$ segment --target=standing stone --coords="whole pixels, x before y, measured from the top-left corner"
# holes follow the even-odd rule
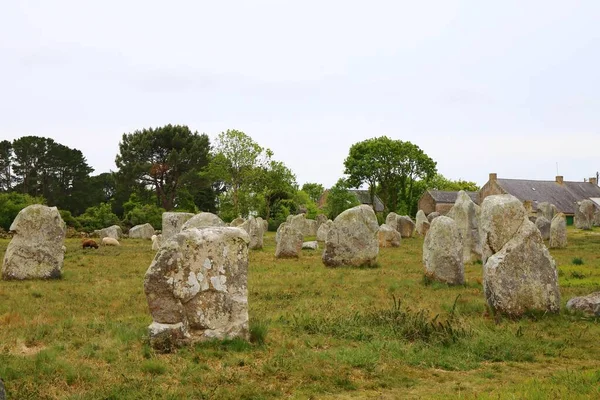
[[[413,237],[415,230],[416,225],[414,221],[408,216],[398,216],[397,221],[397,229],[400,233],[402,238],[409,238]]]
[[[246,231],[249,237],[249,249],[262,249],[263,247],[264,229],[263,220],[261,217],[255,218],[251,216],[248,220],[243,223],[240,227]]]
[[[372,208],[366,205],[360,205],[344,211],[336,217],[326,239],[322,260],[325,265],[330,267],[343,266],[372,266],[376,265],[379,249],[377,233],[379,228],[375,214]]]
[[[574,218],[574,223],[576,228],[586,230],[591,230],[593,225],[594,216],[595,210],[596,212],[594,203],[590,200],[585,200],[581,201],[577,206]]]
[[[228,226],[218,216],[212,213],[208,212],[200,212],[188,220],[184,223],[181,229],[182,231],[187,229],[196,228],[200,229],[210,227],[223,227]]]
[[[154,235],[152,239],[152,250],[158,250],[162,244],[163,240],[162,234],[157,234],[159,235]]]
[[[242,224],[247,221],[243,218],[239,217],[235,219],[230,223],[231,228],[232,227],[238,227],[242,225]]]
[[[41,279],[49,279],[60,278],[64,260],[65,247],[63,246],[66,233],[66,226],[56,207],[49,207],[37,204],[28,206],[20,211],[10,227],[10,231],[15,233],[5,252],[2,269],[2,278],[6,280]]]
[[[130,229],[128,234],[129,238],[150,239],[155,233],[155,231],[153,227],[148,223],[141,225],[137,225],[133,227]]]
[[[293,218],[288,218],[288,222],[296,229],[300,231],[304,236],[316,236],[317,232],[317,224],[315,220],[310,220],[306,218],[304,214],[299,214],[297,215],[291,217]]]
[[[316,250],[319,248],[318,243],[317,241],[309,241],[307,242],[303,242],[302,247],[302,249],[311,250]]]
[[[306,219],[305,222],[305,229],[303,232],[304,236],[316,236],[318,227],[318,225],[316,220]]]
[[[445,216],[439,216],[432,221],[430,229],[425,238],[423,246],[423,262],[425,270],[425,276],[430,279],[453,285],[462,285],[465,281],[464,274],[463,251],[463,246],[461,234],[457,224],[452,218]]]
[[[144,280],[144,288],[153,322],[149,327],[150,341],[153,347],[161,351],[167,351],[183,343],[196,342],[211,339],[248,338],[247,272],[248,268],[248,236],[242,229],[229,227],[211,227],[202,229],[191,228],[180,232],[163,244],[147,271]]]
[[[549,240],[550,238],[551,222],[543,216],[541,216],[536,219],[535,224],[536,226],[539,230],[543,240]]]
[[[324,214],[318,214],[315,219],[317,226],[316,228],[318,232],[318,230],[322,224],[328,221],[328,217]]]
[[[466,192],[461,190],[458,194],[454,205],[446,215],[454,220],[461,235],[463,248],[462,253],[462,259],[463,263],[469,263],[475,260],[481,260],[482,249],[479,232],[480,207],[472,201],[470,197]]]
[[[165,242],[177,234],[181,231],[183,226],[188,220],[194,216],[194,213],[171,212],[164,212],[162,215],[162,230],[163,242]]]
[[[566,307],[569,311],[580,311],[592,315],[596,316],[600,316],[600,292],[594,292],[589,295],[581,297],[576,297],[572,298],[567,302]]]
[[[401,236],[399,232],[395,229],[391,227],[386,224],[382,224],[379,228],[378,235],[378,241],[380,249],[381,248],[394,247],[399,247],[401,244]]]
[[[419,210],[416,215],[416,230],[417,234],[424,236],[425,236],[430,227],[430,224],[425,214],[422,210]]]
[[[123,236],[122,228],[118,225],[114,225],[109,227],[94,231],[93,236],[102,239],[105,237],[109,237],[118,240],[122,238]]]
[[[263,228],[263,232],[265,232],[265,233],[269,231],[269,224],[267,220],[262,220]]]
[[[554,217],[551,222],[550,233],[550,248],[563,248],[567,247],[567,227],[566,218],[563,213],[557,213]]]
[[[490,308],[496,312],[512,316],[519,316],[530,310],[558,313],[560,308],[560,295],[556,265],[544,244],[539,230],[527,217],[527,213],[521,202],[511,195],[494,195],[486,197],[482,204],[481,219],[481,235],[484,245],[483,258],[484,262],[483,273],[483,285],[485,297]]]
[[[327,237],[327,235],[330,229],[333,224],[333,220],[329,220],[323,223],[322,223],[317,232],[317,240],[320,241],[325,241]]]
[[[441,215],[439,212],[433,212],[428,215],[427,216],[428,221],[431,223],[433,220]]]
[[[292,223],[285,223],[281,224],[278,230],[279,235],[279,239],[277,243],[275,254],[276,258],[298,258],[302,249],[303,239],[302,233],[291,224]]]
[[[593,223],[592,223],[594,227],[599,227],[600,225],[600,210],[596,210],[594,214]]]
[[[400,217],[394,212],[390,212],[386,217],[385,224],[390,227],[400,232],[398,218]]]
[[[537,206],[537,217],[545,217],[548,221],[552,221],[554,215],[558,213],[559,212],[555,205],[548,202],[540,202]]]

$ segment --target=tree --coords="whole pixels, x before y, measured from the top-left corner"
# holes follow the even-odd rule
[[[461,179],[455,181],[446,178],[441,174],[438,173],[429,181],[427,189],[431,189],[445,191],[458,191],[462,190],[467,191],[478,191],[479,189],[478,185],[474,182],[461,180]]]
[[[341,177],[336,183],[327,193],[326,202],[326,213],[330,219],[334,219],[342,212],[359,204],[359,202],[355,195],[349,192],[349,182]]]
[[[28,195],[15,192],[8,193],[0,193],[0,228],[8,231],[13,221],[21,210],[26,207],[33,204],[44,204],[44,199],[40,197],[33,197]]]
[[[105,203],[100,203],[98,206],[90,207],[81,215],[76,218],[85,231],[89,232],[114,225],[119,225],[120,223],[118,216],[113,213],[109,204]]]
[[[164,127],[139,130],[132,133],[124,134],[119,145],[119,153],[116,158],[116,163],[120,173],[126,180],[143,187],[151,188],[156,194],[159,203],[165,210],[172,210],[177,204],[177,197],[179,192],[184,189],[189,193],[194,193],[199,190],[205,190],[211,187],[192,187],[182,184],[184,176],[193,172],[197,174],[203,171],[209,164],[210,143],[207,135],[193,132],[186,126],[168,124]]]
[[[263,207],[264,211],[263,216],[268,221],[271,217],[271,210],[275,202],[281,199],[286,199],[291,197],[296,190],[296,177],[289,168],[279,161],[270,160],[266,166],[256,169],[256,178],[254,192],[260,194],[260,198],[264,201]]]
[[[345,173],[349,175],[348,180],[350,187],[358,187],[367,183],[372,203],[375,195],[379,194],[388,210],[409,212],[415,208],[418,200],[415,194],[415,182],[421,180],[428,181],[436,174],[436,163],[417,146],[411,143],[398,140],[393,140],[385,136],[369,139],[352,145],[348,156],[344,162]]]
[[[302,186],[301,190],[307,193],[312,201],[317,204],[319,200],[324,191],[325,190],[323,185],[316,183],[306,183]]]
[[[11,170],[12,160],[12,144],[9,140],[0,141],[0,192],[7,192],[11,190],[12,184],[12,179],[13,179]]]

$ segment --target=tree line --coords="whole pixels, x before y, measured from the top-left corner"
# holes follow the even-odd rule
[[[325,206],[321,209],[316,205],[326,189],[320,183],[306,183],[300,188],[292,171],[282,162],[275,159],[272,150],[263,147],[243,132],[236,130],[223,131],[212,144],[207,134],[199,134],[182,125],[167,125],[162,127],[145,129],[123,134],[115,160],[118,170],[95,175],[81,152],[44,137],[28,136],[0,143],[0,227],[7,229],[19,210],[30,204],[41,203],[58,207],[66,223],[74,228],[88,231],[116,224],[127,227],[147,222],[160,229],[162,211],[214,212],[227,222],[239,216],[258,215],[268,220],[273,230],[289,215],[304,211],[311,218],[322,211],[332,218],[359,201],[347,189],[367,184],[372,200],[376,194],[383,200],[387,210],[415,214],[418,197],[429,187],[440,189],[477,189],[475,183],[448,180],[437,173],[436,163],[414,144],[382,137],[366,140],[353,145],[344,163],[346,177],[339,180],[327,193]]]

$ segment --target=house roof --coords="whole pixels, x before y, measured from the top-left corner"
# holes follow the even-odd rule
[[[537,204],[541,202],[548,202],[553,204],[562,212],[566,214],[574,214],[577,202],[586,199],[600,197],[600,187],[590,182],[570,182],[566,181],[561,184],[554,181],[545,181],[510,179],[497,179],[498,185],[506,192],[516,197],[522,201],[531,201],[533,210],[537,210]]]
[[[371,205],[371,201],[370,194],[368,190],[349,190],[349,192],[353,193],[357,198],[360,203],[363,204]],[[375,194],[373,207],[375,212],[384,212],[384,205],[380,198]]]
[[[432,190],[428,190],[428,194],[429,193],[436,203],[443,203],[454,204],[456,201],[458,195],[458,191],[446,191]],[[474,192],[466,191],[466,192],[474,203],[479,204],[479,199],[478,192]]]

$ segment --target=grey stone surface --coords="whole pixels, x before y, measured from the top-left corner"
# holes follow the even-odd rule
[[[594,214],[596,210],[594,203],[590,200],[587,199],[580,202],[576,208],[576,211],[574,217],[574,223],[576,228],[586,230],[591,230],[593,225],[594,218]]]
[[[537,217],[543,217],[547,219],[548,221],[552,221],[554,215],[558,213],[559,212],[555,205],[548,202],[540,202],[537,206]]]
[[[109,237],[117,240],[122,238],[123,236],[122,228],[118,225],[114,225],[109,227],[94,231],[93,236],[102,239],[105,237]]]
[[[328,233],[330,229],[333,224],[333,220],[328,220],[320,225],[319,229],[317,231],[317,240],[320,241],[325,241],[327,237]]]
[[[526,211],[523,205],[516,197],[507,194],[505,195],[499,195],[489,196],[485,198],[481,206],[480,227],[480,242],[482,245],[482,260],[484,264],[489,256],[499,251],[516,233],[523,223],[527,218]]]
[[[479,231],[480,207],[474,203],[466,192],[461,190],[458,194],[454,205],[449,211],[447,215],[455,221],[462,239],[463,250],[462,257],[463,263],[469,263],[477,260],[481,260],[482,252],[482,248]]]
[[[214,339],[249,338],[247,290],[248,252],[249,237],[243,229],[231,227],[208,227],[203,229],[193,228],[183,230],[162,245],[146,273],[144,281],[144,288],[153,322],[149,327],[150,341],[155,348],[166,351],[183,343]]]
[[[163,241],[162,233],[157,235],[153,235],[152,239],[152,250],[158,250],[160,247]]]
[[[177,234],[181,231],[184,224],[195,215],[193,213],[173,212],[166,212],[162,214],[162,233],[163,241],[165,242]]]
[[[439,212],[433,212],[427,215],[428,222],[429,220],[430,224],[433,220],[441,215]]]
[[[551,222],[543,216],[541,216],[536,218],[535,224],[536,226],[539,230],[543,240],[549,240],[550,238]]]
[[[208,212],[201,212],[196,214],[184,223],[181,229],[182,231],[187,229],[196,228],[202,229],[209,227],[224,227],[228,225],[221,220],[218,216],[212,213]]]
[[[129,238],[150,239],[154,234],[155,236],[155,231],[153,227],[148,223],[141,225],[137,225],[133,227],[130,229],[128,234]]]
[[[325,242],[325,249],[322,256],[322,260],[325,265],[330,267],[343,266],[372,266],[376,264],[379,251],[377,233],[379,228],[375,214],[372,208],[366,205],[360,205],[344,211],[336,217],[330,229]]]
[[[432,221],[431,226],[425,238],[423,246],[423,262],[425,270],[425,276],[430,279],[453,285],[462,285],[465,281],[464,275],[463,248],[462,238],[457,224],[453,219],[446,216],[439,216]]]
[[[394,212],[390,212],[386,217],[385,224],[390,227],[400,232],[398,219],[400,216]]]
[[[310,241],[306,242],[303,242],[302,247],[302,249],[311,250],[316,250],[319,248],[318,241]]]
[[[240,227],[248,233],[249,237],[249,249],[255,250],[263,248],[264,236],[264,227],[263,220],[260,216],[256,218],[251,216]]]
[[[286,222],[281,224],[278,230],[279,238],[277,242],[276,250],[275,254],[276,258],[298,258],[302,249],[303,239],[302,233],[290,223]]]
[[[551,222],[550,233],[550,242],[549,244],[550,248],[563,248],[567,247],[567,224],[565,215],[562,213],[557,213],[554,217]]]
[[[402,238],[409,238],[413,237],[415,230],[416,226],[414,221],[408,216],[397,216],[397,229],[400,233]]]
[[[240,217],[236,218],[232,221],[231,220],[230,226],[233,227],[238,227],[242,225],[242,224],[247,221],[243,218]]]
[[[61,278],[65,252],[64,241],[66,234],[66,226],[56,207],[49,207],[37,204],[28,206],[20,211],[10,226],[10,231],[15,233],[5,252],[2,267],[2,278],[6,280],[41,279]]]
[[[430,223],[425,214],[422,210],[419,210],[416,215],[416,233],[420,235],[425,236],[430,227]]]
[[[381,248],[394,247],[399,247],[401,244],[401,237],[400,232],[390,226],[386,224],[382,224],[379,228],[378,235],[378,241],[380,249]]]
[[[566,307],[569,311],[580,311],[587,314],[596,316],[600,316],[600,291],[589,294],[590,295],[585,296],[577,297],[572,298],[567,302]]]

